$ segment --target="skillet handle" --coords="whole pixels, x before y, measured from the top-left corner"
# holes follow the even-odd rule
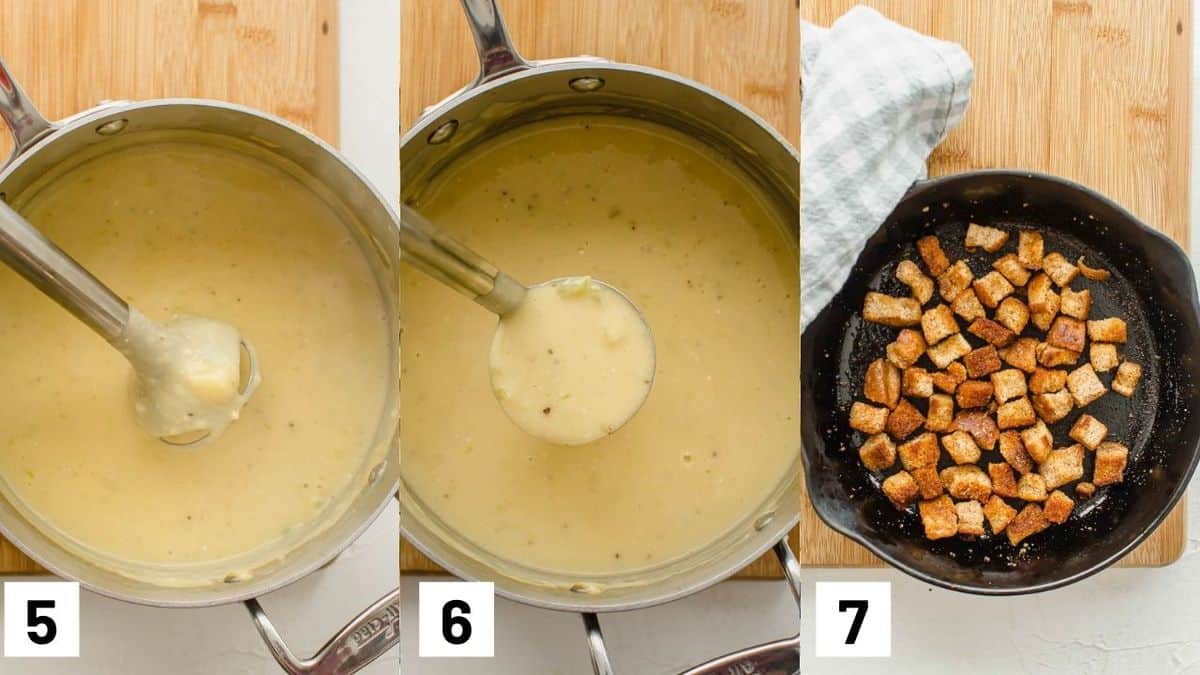
[[[480,73],[474,86],[482,84],[512,72],[530,69],[532,65],[520,56],[508,32],[496,0],[461,0],[475,41],[480,63]]]
[[[56,126],[45,118],[29,100],[20,85],[11,75],[6,65],[0,59],[0,116],[11,131],[14,142],[14,148],[9,158],[0,165],[0,169],[5,167],[39,140],[55,130]]]
[[[307,659],[300,659],[293,654],[277,631],[256,599],[246,600],[245,604],[262,638],[281,667],[289,675],[349,675],[358,671],[382,655],[398,643],[400,636],[399,587],[377,601],[353,619],[334,636],[313,656]]]

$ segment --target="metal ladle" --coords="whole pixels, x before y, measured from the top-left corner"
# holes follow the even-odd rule
[[[23,217],[4,202],[0,200],[0,260],[81,321],[120,351],[119,345],[130,319],[130,306],[103,283],[46,237]],[[248,398],[259,383],[257,356],[250,344],[242,338],[239,389],[243,397]],[[192,446],[205,440],[211,435],[207,429],[197,430],[160,438],[163,442],[178,446]]]

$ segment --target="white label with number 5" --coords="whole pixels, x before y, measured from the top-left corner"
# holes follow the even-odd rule
[[[4,582],[4,626],[4,657],[79,657],[79,584],[75,582]]]
[[[482,582],[420,582],[418,589],[418,651],[420,657],[492,657],[494,650],[494,584]]]
[[[815,656],[820,657],[891,657],[891,582],[816,582],[815,587]]]

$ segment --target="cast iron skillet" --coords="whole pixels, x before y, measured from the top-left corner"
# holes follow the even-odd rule
[[[1061,178],[1024,172],[982,171],[951,176],[915,185],[868,243],[842,289],[802,335],[802,434],[806,481],[817,514],[834,529],[857,541],[894,566],[926,582],[959,591],[990,595],[1036,593],[1078,581],[1114,563],[1145,539],[1165,517],[1183,493],[1200,455],[1200,306],[1190,261],[1178,245],[1102,195]],[[978,277],[990,270],[990,260],[1015,249],[1019,228],[1036,228],[1044,234],[1046,254],[1057,249],[1073,262],[1082,254],[1089,265],[1110,269],[1114,276],[1102,283],[1078,277],[1070,286],[1093,291],[1092,319],[1119,315],[1128,323],[1129,341],[1120,352],[1143,366],[1143,377],[1132,400],[1111,391],[1085,409],[1109,426],[1109,438],[1129,445],[1131,455],[1123,483],[1099,489],[1091,500],[1079,501],[1069,521],[1025,540],[1016,549],[1002,536],[969,541],[957,538],[927,541],[914,508],[900,513],[878,489],[878,482],[898,468],[874,476],[862,466],[856,452],[865,435],[848,428],[848,408],[860,390],[866,368],[898,331],[861,320],[860,312],[867,289],[909,296],[893,275],[896,265],[905,257],[921,264],[914,247],[917,237],[937,233],[950,260],[966,259]],[[995,254],[965,252],[962,242],[968,220],[1013,232],[1005,248]],[[1082,412],[1078,409],[1051,428],[1057,448],[1072,443],[1066,433]],[[1086,453],[1085,480],[1091,476],[1093,453]],[[983,461],[1002,461],[996,451],[984,453]],[[1116,370],[1100,375],[1107,386]],[[974,347],[984,343],[963,331]]]

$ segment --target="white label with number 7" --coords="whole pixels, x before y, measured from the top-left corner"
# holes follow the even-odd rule
[[[492,657],[494,649],[494,584],[482,582],[421,582],[418,587],[418,653],[420,657]]]
[[[820,657],[891,657],[891,582],[818,582],[815,586],[815,656]]]

